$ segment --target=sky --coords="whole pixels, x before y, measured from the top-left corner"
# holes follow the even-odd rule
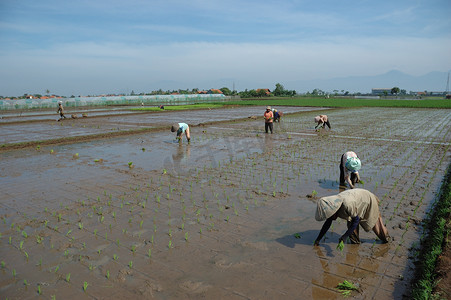
[[[240,91],[247,89],[272,88],[279,82],[287,89],[306,92],[301,82],[356,76],[374,76],[395,70],[418,77],[433,71],[448,72],[451,68],[451,0],[348,1],[325,0],[320,1],[286,0],[146,0],[79,0],[75,1],[55,0],[0,0],[0,96],[49,93],[68,96],[150,92],[154,90],[205,89],[226,87]]]

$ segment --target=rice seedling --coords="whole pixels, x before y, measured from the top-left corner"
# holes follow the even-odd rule
[[[352,291],[358,291],[358,287],[357,287],[352,283],[346,280],[342,281],[344,282],[338,284],[336,288],[340,291],[343,296],[345,296],[345,297],[350,295]]]
[[[129,261],[128,265],[131,270],[133,266],[133,261]]]
[[[151,250],[149,247],[148,252],[148,257],[151,258]]]
[[[69,283],[70,281],[71,273],[67,273],[69,274],[66,274],[66,282]]]
[[[28,261],[29,255],[28,254],[25,250],[24,253],[24,254],[26,257],[27,263]]]
[[[342,253],[344,248],[344,244],[343,240],[340,240],[340,241],[336,248],[338,250]]]
[[[57,272],[59,269],[60,268],[58,264],[55,268],[54,273],[58,273]]]
[[[85,293],[87,289],[89,284],[85,281],[83,285],[83,290]]]
[[[4,269],[6,265],[4,261],[1,261],[0,264],[1,268]]]
[[[132,245],[131,247],[131,251],[132,251],[134,255],[136,250],[136,245]]]
[[[42,292],[40,284],[38,284],[37,293],[40,295],[42,295]]]
[[[117,261],[118,259],[118,257],[115,253],[113,256],[113,260]]]
[[[27,280],[25,278],[23,282],[25,286],[28,286],[29,284]]]
[[[20,241],[19,248],[21,251],[23,248],[24,241]]]
[[[106,278],[109,279],[110,277],[110,273],[108,269],[106,272]]]
[[[82,230],[83,228],[83,223],[79,222],[78,225],[79,229]]]
[[[28,236],[28,234],[24,231],[22,231],[22,236],[25,238],[29,237]]]

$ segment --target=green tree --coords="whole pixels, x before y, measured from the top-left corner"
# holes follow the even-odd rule
[[[267,90],[265,89],[259,89],[257,93],[257,96],[260,97],[266,97],[270,95],[267,94]]]
[[[220,89],[222,91],[224,95],[228,96],[232,95],[232,93],[229,88],[225,87],[224,87]]]
[[[283,85],[279,83],[278,84],[277,82],[276,87],[273,92],[274,96],[283,96],[285,94],[285,90]]]
[[[400,91],[400,88],[398,87],[393,87],[391,90],[391,94],[393,95],[397,95]]]

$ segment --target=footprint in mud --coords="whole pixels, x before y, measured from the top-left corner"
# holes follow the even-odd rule
[[[205,292],[212,287],[209,285],[203,282],[193,282],[189,280],[180,284],[180,287],[185,290],[194,293],[201,293]]]
[[[145,285],[137,289],[140,295],[144,296],[145,299],[153,298],[154,296],[154,292],[159,292],[163,291],[163,289],[159,283],[154,281],[146,280]]]
[[[127,269],[120,269],[116,278],[118,282],[125,282],[128,276],[133,276],[133,272],[131,270]]]
[[[218,260],[215,263],[216,266],[224,269],[233,268],[239,268],[243,267],[245,268],[255,265],[253,264],[241,261],[235,262],[237,263],[229,262],[227,259],[223,258]]]

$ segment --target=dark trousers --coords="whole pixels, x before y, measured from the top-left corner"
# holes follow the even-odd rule
[[[345,154],[344,153],[341,157],[339,167],[340,172],[340,176],[339,181],[341,186],[345,186],[344,170],[345,166],[342,164],[343,158]],[[351,181],[354,186],[357,180],[357,176],[355,173],[351,173],[350,176]]]
[[[361,242],[359,236],[359,228],[360,224],[359,224],[349,237],[350,240],[352,244],[360,244]],[[351,226],[352,222],[348,221],[347,222],[347,228],[349,229]]]
[[[268,128],[269,128],[271,133],[273,133],[273,123],[271,122],[267,123],[265,123],[265,132],[268,133]]]
[[[339,183],[342,187],[343,186],[345,185],[344,172],[344,167],[342,163],[344,155],[344,153],[341,157],[339,167],[340,172]]]

